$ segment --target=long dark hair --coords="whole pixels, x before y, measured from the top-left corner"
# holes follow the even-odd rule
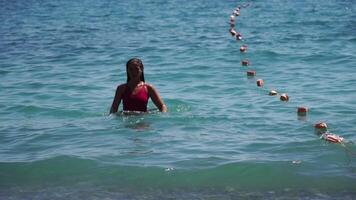
[[[139,65],[139,66],[141,69],[142,73],[140,77],[140,80],[144,82],[145,82],[144,75],[144,68],[143,64],[141,60],[137,58],[133,58],[131,59],[126,63],[127,79],[127,84],[130,80],[130,78],[128,72],[128,67],[131,65]]]

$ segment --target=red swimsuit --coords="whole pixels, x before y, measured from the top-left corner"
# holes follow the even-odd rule
[[[146,112],[147,110],[147,105],[149,97],[147,87],[144,83],[142,87],[141,85],[137,90],[135,94],[126,86],[126,88],[122,98],[123,100],[123,110],[126,111],[137,111]]]

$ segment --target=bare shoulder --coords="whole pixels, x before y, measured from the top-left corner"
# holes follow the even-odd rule
[[[145,83],[145,84],[147,87],[148,88],[154,88],[154,86],[153,85],[149,83]]]
[[[126,87],[126,83],[120,85],[118,85],[116,91],[119,93],[123,93],[125,91]]]
[[[146,86],[149,92],[152,92],[156,90],[154,86],[151,84],[145,83]]]

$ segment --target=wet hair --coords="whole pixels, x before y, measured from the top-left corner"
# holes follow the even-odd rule
[[[140,77],[140,80],[144,82],[145,82],[144,75],[144,68],[143,64],[141,60],[137,58],[133,58],[131,59],[126,63],[127,79],[127,84],[130,80],[130,79],[128,71],[128,67],[132,65],[139,65],[139,66],[141,69],[142,73]]]

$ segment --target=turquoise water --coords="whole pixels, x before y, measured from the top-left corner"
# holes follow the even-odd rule
[[[356,195],[355,131],[356,119],[356,4],[352,1],[252,1],[250,6],[241,10],[241,16],[236,19],[236,29],[242,33],[244,41],[236,42],[229,34],[229,18],[235,7],[247,2],[229,1],[114,1],[83,0],[75,2],[67,1],[30,1],[0,1],[0,199],[354,199]],[[148,114],[129,116],[108,114],[116,86],[126,81],[125,62],[136,55],[144,61],[146,81],[157,87],[169,110],[168,114],[152,111]],[[325,143],[314,133],[313,124],[319,121],[326,121],[330,131],[347,139],[346,145]],[[282,102],[276,97],[267,96],[270,89],[289,94],[290,102]],[[306,117],[297,117],[296,108],[302,105],[311,109]],[[246,69],[257,70],[256,78],[246,78]],[[240,54],[239,48],[241,44],[248,44],[248,53]],[[247,57],[252,65],[242,68],[240,61]],[[266,85],[262,88],[257,88],[255,81],[261,77]]]

